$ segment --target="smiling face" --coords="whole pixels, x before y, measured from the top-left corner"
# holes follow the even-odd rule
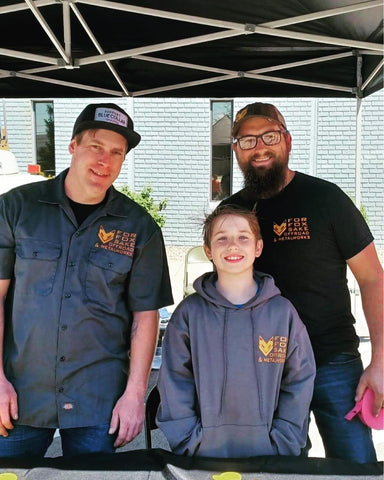
[[[65,181],[65,191],[69,198],[76,202],[86,204],[95,204],[101,202],[104,198],[107,190],[112,184],[118,176],[127,151],[127,143],[125,138],[121,135],[110,130],[100,129],[96,130],[88,130],[76,137],[70,142],[69,151],[72,155],[72,160],[70,168]]]
[[[259,257],[261,253],[263,244],[262,240],[257,238],[250,227],[248,220],[241,215],[231,214],[225,214],[218,217],[214,220],[210,242],[210,246],[206,245],[204,246],[207,257],[213,261],[219,275],[228,274],[234,275],[245,274],[253,275],[253,265],[255,258]]]
[[[281,141],[275,145],[265,145],[260,137],[255,147],[249,150],[242,150],[237,142],[232,145],[240,168],[244,174],[245,188],[255,192],[259,198],[269,198],[273,196],[281,190],[287,182],[290,172],[288,165],[289,153],[291,149],[291,135],[287,132],[281,134]],[[245,121],[241,126],[236,136],[237,138],[252,135],[260,135],[275,130],[283,130],[283,127],[276,121],[261,117],[252,117]]]

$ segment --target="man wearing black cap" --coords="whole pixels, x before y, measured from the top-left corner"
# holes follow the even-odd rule
[[[256,210],[265,247],[262,254],[256,261],[256,269],[271,274],[282,292],[295,306],[309,333],[317,364],[317,371],[312,408],[324,444],[326,456],[353,460],[362,463],[377,461],[370,429],[357,419],[350,423],[344,417],[369,387],[375,392],[374,414],[379,413],[383,399],[383,271],[377,256],[372,235],[361,214],[349,198],[334,184],[291,170],[288,165],[292,139],[282,115],[274,105],[257,102],[246,106],[237,113],[233,128],[233,148],[244,177],[244,188],[221,203],[234,204]],[[358,350],[359,339],[355,331],[346,276],[347,264],[357,280],[360,288],[365,316],[369,328],[372,348],[371,362],[364,371]]]
[[[30,455],[44,456],[56,430],[60,430],[64,456],[98,452],[108,453],[132,440],[142,430],[146,389],[158,333],[158,309],[173,303],[164,244],[161,230],[145,210],[113,187],[127,152],[139,143],[140,135],[134,131],[133,122],[124,110],[114,104],[91,104],[86,107],[76,120],[69,148],[72,158],[70,167],[52,180],[23,186],[0,196],[0,345],[4,362],[0,369],[0,457],[14,457]]]

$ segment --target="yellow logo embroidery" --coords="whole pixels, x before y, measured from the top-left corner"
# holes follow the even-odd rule
[[[267,341],[265,341],[260,335],[259,338],[259,348],[262,353],[266,356],[270,353],[273,348],[274,343],[273,342],[273,337],[272,337]]]
[[[234,472],[223,472],[225,473],[214,475],[212,475],[213,480],[240,480],[242,479],[242,475],[240,473]]]
[[[283,234],[287,227],[287,223],[285,222],[284,222],[280,225],[279,225],[275,223],[273,225],[273,229],[274,233],[280,236]]]
[[[243,111],[239,111],[237,115],[236,114],[235,123],[236,123],[240,121],[243,117],[247,115],[248,109],[244,109]]]
[[[112,230],[111,232],[106,232],[103,226],[101,224],[100,226],[98,236],[102,243],[104,244],[109,242],[112,241],[115,235],[116,230]]]
[[[118,229],[114,229],[108,232],[105,229],[101,224],[97,235],[100,242],[96,241],[94,245],[95,248],[98,248],[112,252],[133,257],[135,249],[136,239],[136,233],[132,232],[126,232]]]
[[[259,336],[259,349],[263,355],[258,354],[258,363],[265,363],[280,364],[285,362],[286,358],[288,342],[288,338],[284,336],[276,335],[267,340],[267,341],[262,338],[264,337]]]
[[[273,231],[275,235],[272,242],[298,241],[301,240],[309,240],[311,239],[309,223],[307,217],[293,217],[291,218],[287,218],[280,224],[273,222]]]

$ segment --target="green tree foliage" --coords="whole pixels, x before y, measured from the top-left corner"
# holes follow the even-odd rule
[[[164,226],[166,220],[166,216],[162,212],[166,207],[168,202],[167,199],[163,199],[157,203],[155,201],[152,196],[153,189],[149,186],[145,186],[140,193],[134,192],[130,190],[128,186],[124,186],[118,189],[127,196],[143,207],[152,217],[159,226],[162,227]]]

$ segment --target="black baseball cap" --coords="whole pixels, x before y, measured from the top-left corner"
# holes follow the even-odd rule
[[[84,109],[77,118],[73,128],[72,138],[83,131],[91,129],[105,129],[113,131],[120,134],[126,138],[128,145],[128,151],[135,147],[139,144],[141,137],[138,133],[134,131],[134,125],[132,120],[128,114],[123,109],[117,105],[112,103],[101,103],[97,104],[90,104],[84,108]]]

